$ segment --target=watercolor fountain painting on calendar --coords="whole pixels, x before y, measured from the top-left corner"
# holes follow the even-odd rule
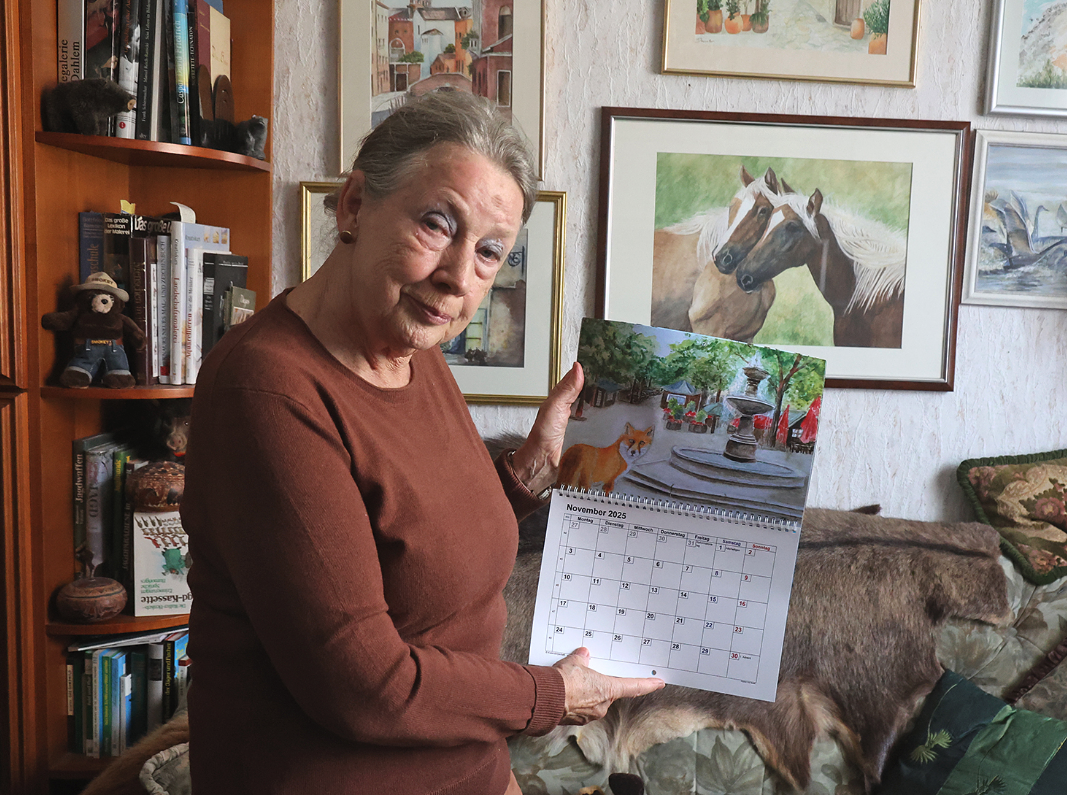
[[[585,386],[568,423],[557,485],[593,491],[746,513],[789,521],[801,519],[809,485],[824,387],[825,363],[822,359],[778,349],[637,324],[585,318],[581,326],[578,357],[585,374]]]

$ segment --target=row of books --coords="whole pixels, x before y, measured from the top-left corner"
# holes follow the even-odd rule
[[[130,351],[130,365],[139,385],[165,384],[174,385],[194,384],[203,358],[235,319],[245,319],[255,308],[255,293],[246,290],[248,259],[229,252],[230,233],[228,228],[124,213],[80,212],[79,216],[80,280],[83,284],[92,272],[104,271],[131,296],[124,310],[145,333],[147,344],[142,351]]]
[[[100,78],[114,81],[136,98],[136,107],[113,118],[111,135],[115,137],[211,146],[214,95],[217,85],[229,93],[231,40],[229,19],[224,15],[222,0],[57,0],[58,82],[68,82],[86,78]]]
[[[133,442],[131,432],[119,430],[74,440],[72,444],[74,488],[74,546],[76,559],[90,561],[96,576],[109,576],[123,584],[127,591],[127,612],[135,616],[189,614],[192,599],[187,582],[188,540],[176,505],[173,510],[139,511],[129,493],[127,482],[132,472],[152,462],[138,452],[145,444]]]
[[[191,668],[187,654],[188,630],[180,629],[118,637],[110,637],[69,646],[67,651],[66,684],[69,748],[73,752],[96,758],[118,756],[148,733],[171,718],[185,696],[190,679]]]

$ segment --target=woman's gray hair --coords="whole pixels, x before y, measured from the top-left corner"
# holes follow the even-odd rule
[[[366,193],[375,198],[384,198],[400,187],[411,173],[425,162],[426,153],[438,143],[455,143],[481,155],[511,175],[523,194],[523,224],[528,220],[536,200],[538,181],[533,157],[523,135],[485,99],[467,92],[442,90],[428,93],[401,106],[363,138],[351,170],[364,172]],[[326,212],[335,212],[340,194],[339,190],[325,199]]]

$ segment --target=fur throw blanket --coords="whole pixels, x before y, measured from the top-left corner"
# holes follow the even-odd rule
[[[868,789],[878,782],[889,751],[918,704],[942,675],[935,648],[938,627],[948,618],[975,619],[993,623],[1009,618],[1005,576],[998,562],[998,535],[983,524],[918,522],[832,510],[808,509],[805,513],[784,644],[777,699],[772,703],[670,685],[641,699],[616,701],[604,719],[582,727],[558,727],[549,737],[548,754],[558,750],[573,735],[587,760],[611,770],[629,770],[632,759],[654,744],[689,735],[703,727],[745,730],[768,765],[794,790],[805,790],[810,781],[810,756],[816,738],[825,733],[836,737],[849,761],[863,773]],[[518,563],[505,592],[510,617],[503,650],[504,658],[523,662],[528,658],[529,638],[547,514],[544,509],[522,523]]]

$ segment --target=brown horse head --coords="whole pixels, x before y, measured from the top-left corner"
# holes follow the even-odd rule
[[[805,205],[793,200],[781,204],[772,213],[762,237],[748,253],[736,272],[737,284],[746,292],[750,293],[785,270],[804,265],[823,247],[817,232],[816,219],[821,210],[823,198],[821,193],[817,188]]]
[[[763,177],[758,180],[752,177],[742,164],[740,169],[741,189],[733,198],[729,207],[728,224],[725,240],[714,254],[714,261],[717,268],[723,275],[732,273],[763,235],[776,202],[771,198],[781,196],[784,191],[773,169],[768,168]]]

